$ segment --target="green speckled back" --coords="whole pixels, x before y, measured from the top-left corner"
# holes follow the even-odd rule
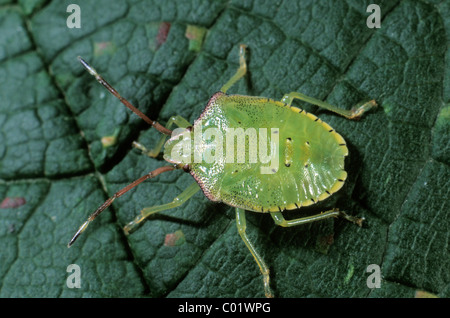
[[[219,92],[212,96],[205,110],[194,124],[191,134],[194,149],[197,153],[197,159],[192,155],[193,162],[189,164],[191,173],[200,185],[206,196],[213,201],[223,202],[232,206],[258,212],[276,211],[310,205],[329,196],[341,188],[347,175],[344,169],[344,159],[348,152],[344,139],[328,125],[315,116],[295,107],[290,107],[280,102],[265,98],[236,95],[229,95]],[[270,150],[275,151],[270,158]],[[219,149],[218,145],[223,145],[223,149]]]

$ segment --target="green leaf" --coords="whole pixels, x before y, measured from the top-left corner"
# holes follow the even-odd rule
[[[345,137],[351,152],[346,164],[349,177],[344,188],[317,207],[284,213],[289,219],[335,207],[367,219],[363,229],[338,219],[292,228],[276,227],[269,215],[247,212],[247,232],[271,270],[271,285],[277,297],[413,297],[429,293],[444,297],[450,297],[449,203],[450,175],[450,50],[450,3],[443,1],[378,1],[381,11],[381,29],[369,29],[366,24],[368,1],[203,1],[76,1],[81,10],[81,29],[66,27],[68,1],[0,1],[0,202],[7,202],[0,207],[0,297],[264,297],[263,281],[257,266],[237,232],[233,208],[211,202],[200,192],[182,206],[153,216],[128,237],[120,229],[144,207],[168,203],[194,181],[190,175],[180,171],[164,174],[128,192],[97,218],[69,250],[66,245],[76,230],[97,207],[115,192],[150,171],[165,164],[163,160],[146,157],[130,146],[135,139],[151,149],[160,135],[122,105],[89,75],[76,60],[81,55],[126,98],[151,118],[164,123],[176,113],[193,122],[200,115],[210,96],[220,88],[238,68],[238,46],[244,42],[248,47],[248,75],[229,92],[278,98],[294,90],[348,109],[362,100],[375,99],[380,106],[355,122],[306,104],[294,102],[327,122]],[[369,289],[367,268],[371,263],[381,266],[381,288]],[[69,264],[79,265],[82,288],[68,288]],[[198,39],[186,34],[187,29],[201,31]]]

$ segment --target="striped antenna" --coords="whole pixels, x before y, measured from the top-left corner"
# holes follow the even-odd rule
[[[78,59],[80,62],[89,73],[96,78],[97,81],[102,85],[112,94],[117,98],[127,107],[146,122],[162,133],[171,136],[172,131],[166,128],[157,122],[152,120],[135,107],[128,101],[124,98],[105,80],[98,74],[96,70],[85,61],[82,57],[78,56]]]
[[[115,193],[113,196],[108,199],[93,213],[89,217],[79,228],[68,244],[68,247],[71,247],[78,237],[85,231],[88,226],[97,216],[111,205],[113,201],[141,183],[149,179],[153,178],[162,173],[176,169],[174,166],[165,166],[158,168],[151,172],[136,180],[124,188]]]

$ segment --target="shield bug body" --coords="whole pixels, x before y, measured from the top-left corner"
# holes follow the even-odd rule
[[[344,160],[348,152],[345,141],[334,129],[314,115],[291,105],[293,100],[297,99],[313,104],[351,119],[359,118],[364,112],[377,105],[373,100],[351,110],[345,110],[296,92],[286,94],[280,101],[259,97],[226,94],[227,89],[246,74],[245,45],[240,45],[240,66],[235,74],[220,90],[211,97],[204,111],[193,125],[178,115],[171,117],[165,127],[147,117],[126,100],[80,57],[79,60],[91,74],[126,106],[163,134],[156,147],[150,150],[135,141],[134,146],[151,157],[156,157],[164,146],[164,159],[172,164],[152,171],[116,193],[97,209],[79,229],[69,243],[70,247],[91,221],[116,199],[135,186],[164,172],[180,169],[190,173],[196,181],[171,202],[163,205],[144,208],[135,219],[123,228],[127,235],[148,216],[158,212],[180,206],[201,189],[210,200],[225,203],[235,208],[238,232],[260,268],[263,278],[266,297],[273,297],[269,280],[269,269],[250,241],[246,233],[245,210],[270,214],[277,225],[288,227],[317,221],[332,217],[342,217],[361,226],[362,220],[335,209],[311,216],[290,220],[284,218],[282,212],[314,204],[330,196],[341,188],[347,176],[344,166]],[[172,131],[171,127],[175,124],[178,128]],[[166,142],[167,135],[171,136]]]

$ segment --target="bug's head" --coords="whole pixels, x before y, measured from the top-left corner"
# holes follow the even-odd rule
[[[194,150],[193,135],[192,126],[187,128],[180,128],[174,129],[170,138],[166,142],[164,146],[164,159],[168,162],[176,164],[188,164],[193,162]]]

